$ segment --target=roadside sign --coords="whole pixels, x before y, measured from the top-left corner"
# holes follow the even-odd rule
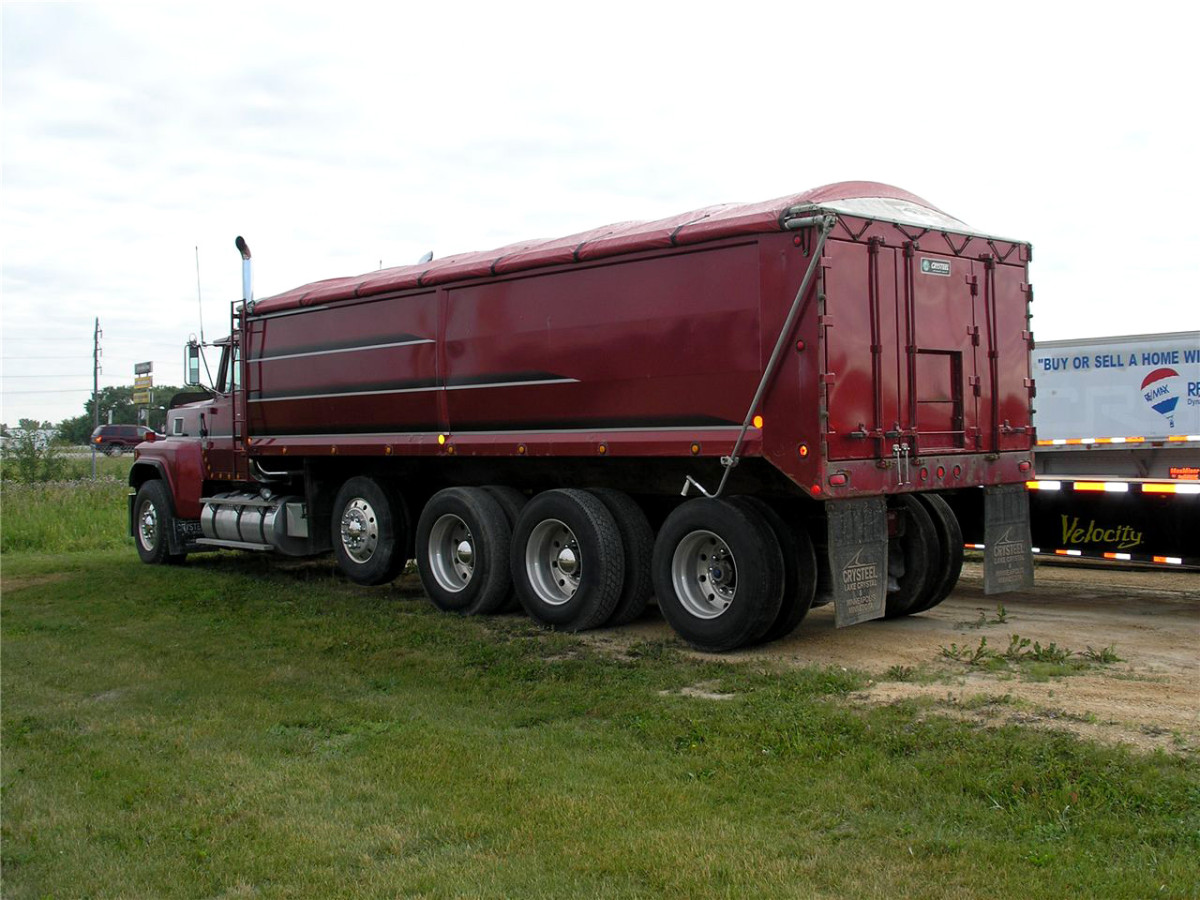
[[[135,375],[143,375],[150,374],[153,369],[153,363],[150,361],[135,364],[134,369]]]
[[[132,395],[132,400],[135,405],[148,405],[150,402],[150,393],[147,391],[135,391]]]
[[[134,386],[137,388],[150,388],[153,384],[153,377],[150,375],[137,375],[134,380]]]

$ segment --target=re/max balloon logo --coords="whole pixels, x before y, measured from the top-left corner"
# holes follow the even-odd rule
[[[1175,427],[1175,411],[1180,398],[1180,389],[1183,379],[1177,371],[1168,367],[1163,367],[1154,370],[1146,375],[1141,385],[1144,400],[1158,413],[1167,418],[1170,429]]]

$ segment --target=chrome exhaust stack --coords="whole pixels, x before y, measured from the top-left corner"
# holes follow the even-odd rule
[[[243,284],[243,299],[246,310],[251,312],[253,305],[251,253],[247,243],[242,236],[238,236],[235,241],[235,245],[241,255],[243,262],[242,280]]]

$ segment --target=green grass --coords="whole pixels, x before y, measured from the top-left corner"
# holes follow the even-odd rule
[[[27,551],[62,553],[86,550],[129,548],[127,502],[129,470],[133,459],[127,455],[119,458],[97,457],[97,479],[90,479],[90,459],[68,459],[70,479],[58,481],[26,484],[5,478],[0,481],[0,553]]]
[[[569,896],[1016,896],[1021,895],[1188,896],[1195,882],[1200,784],[1194,763],[1164,756],[1139,757],[1064,737],[1007,728],[991,731],[919,714],[914,705],[859,711],[843,699],[865,679],[839,668],[767,673],[744,664],[696,662],[666,643],[643,644],[629,660],[602,655],[578,638],[547,633],[516,616],[470,621],[435,613],[409,584],[373,591],[350,588],[324,564],[287,566],[256,557],[198,559],[183,569],[143,568],[130,551],[6,558],[4,569],[4,896]],[[678,691],[696,683],[737,697],[719,703],[683,696]]]
[[[327,562],[296,564],[253,555],[195,556],[182,568],[143,567],[126,539],[123,549],[3,555],[2,859],[5,897],[728,897],[1195,897],[1200,849],[1200,767],[1190,758],[1099,747],[1066,735],[978,726],[931,715],[917,703],[863,710],[847,699],[867,678],[839,667],[768,671],[744,661],[699,662],[670,640],[637,643],[625,657],[605,654],[582,638],[548,633],[518,615],[467,620],[434,612],[411,578],[371,591],[346,584]],[[695,684],[734,699],[713,701],[681,693]]]

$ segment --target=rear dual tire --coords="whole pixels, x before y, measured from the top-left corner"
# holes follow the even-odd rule
[[[768,643],[785,637],[797,628],[810,609],[816,594],[818,571],[814,545],[803,524],[795,515],[785,516],[790,510],[785,509],[782,514],[760,498],[748,496],[735,496],[729,501],[755,512],[764,520],[779,544],[783,559],[781,605],[773,623],[758,640],[763,643]]]
[[[909,614],[923,612],[938,605],[950,595],[959,580],[964,558],[964,545],[961,527],[951,507],[942,497],[935,494],[921,494],[917,497],[924,505],[932,520],[937,536],[938,555],[933,578],[925,596],[919,599],[910,610]]]
[[[620,602],[625,570],[625,555],[620,532],[612,514],[601,500],[586,491],[574,489],[557,489],[541,493],[528,502],[522,511],[512,538],[510,555],[512,576],[517,595],[526,612],[536,621],[559,630],[575,632],[598,627],[610,619]]]
[[[763,516],[748,504],[712,499],[695,499],[680,505],[668,517],[656,538],[652,570],[658,606],[674,631],[695,648],[715,652],[729,651],[761,639],[776,623],[783,603],[784,561],[779,542]]]
[[[905,530],[902,536],[892,541],[889,547],[889,570],[902,573],[897,577],[898,586],[888,591],[885,616],[891,618],[923,612],[939,604],[951,593],[959,578],[963,561],[963,545],[961,529],[953,512],[944,499],[934,494],[914,494],[897,497],[894,505],[905,513]]]
[[[493,494],[482,488],[446,488],[434,495],[424,507],[417,526],[416,541],[420,577],[426,593],[439,609],[464,615],[488,614],[500,611],[510,597],[511,588],[508,561],[511,539],[511,528],[503,507]]]

